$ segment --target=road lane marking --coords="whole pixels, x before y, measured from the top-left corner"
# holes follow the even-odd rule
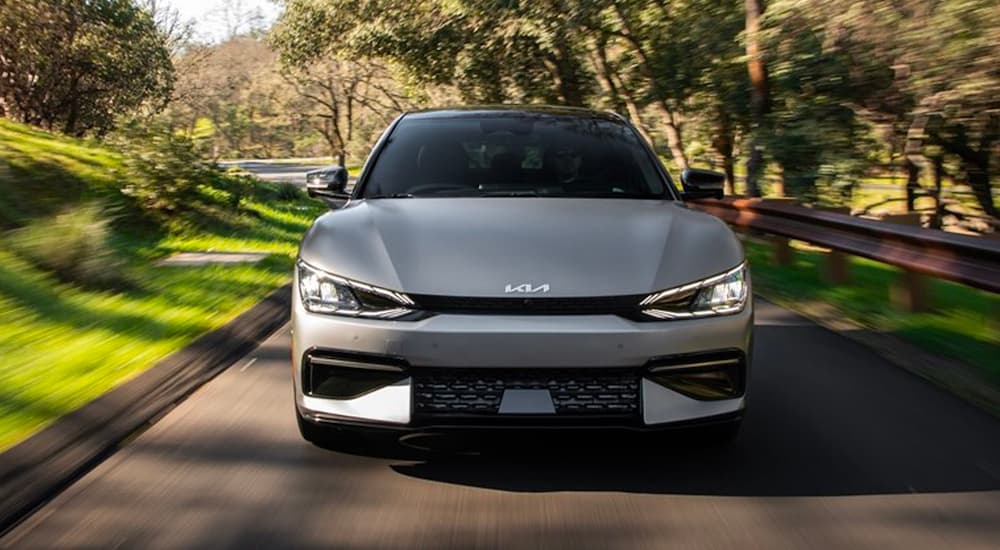
[[[254,357],[245,365],[240,369],[240,372],[244,372],[244,371],[255,363],[257,359],[258,358]]]

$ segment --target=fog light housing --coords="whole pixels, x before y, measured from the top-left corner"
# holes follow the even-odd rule
[[[382,388],[396,383],[407,378],[407,364],[404,360],[394,357],[342,352],[331,350],[314,350],[305,354],[303,361],[303,390],[306,395],[340,400],[355,399]]]
[[[740,352],[718,353],[678,356],[654,359],[647,364],[645,377],[654,382],[688,397],[699,400],[711,400],[732,399],[740,397],[745,393],[746,363],[744,355]]]

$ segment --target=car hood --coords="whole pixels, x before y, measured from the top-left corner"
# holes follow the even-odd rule
[[[548,284],[548,292],[534,294],[538,297],[574,297],[642,294],[676,286],[728,270],[744,260],[742,246],[722,221],[672,201],[617,199],[519,198],[418,198],[351,201],[346,207],[320,216],[304,237],[299,258],[314,266],[343,277],[414,294],[480,297],[513,296],[507,288],[527,284],[533,289]]]

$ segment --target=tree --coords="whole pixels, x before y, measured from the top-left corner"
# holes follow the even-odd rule
[[[166,114],[173,127],[199,138],[203,146],[210,147],[213,156],[262,157],[293,154],[294,140],[298,136],[292,111],[286,104],[294,98],[294,92],[281,76],[276,53],[262,40],[247,36],[241,36],[219,44],[190,47],[174,60],[178,76],[173,99]]]
[[[764,10],[764,0],[745,0],[745,21],[747,68],[751,84],[750,102],[751,106],[753,126],[750,136],[750,154],[746,164],[747,180],[747,194],[753,197],[760,196],[759,178],[763,171],[763,157],[759,140],[759,130],[763,124],[768,108],[769,93],[767,71],[761,47],[760,32],[760,23]]]
[[[351,61],[333,59],[311,63],[303,67],[286,67],[283,72],[285,80],[293,86],[301,100],[293,109],[323,135],[331,154],[341,166],[345,166],[349,146],[354,139],[356,122],[362,117],[368,120],[377,119],[384,125],[393,117],[405,109],[407,98],[397,88],[387,69],[379,63],[371,60]]]
[[[0,97],[0,113],[18,120],[75,135],[81,135],[89,131],[104,133],[113,126],[115,117],[146,106],[154,110],[161,109],[169,97],[173,81],[173,71],[164,37],[157,29],[151,15],[128,0],[68,0],[61,2],[42,0],[0,0]]]
[[[982,211],[995,218],[998,213],[992,199],[990,178],[995,169],[991,159],[1000,140],[1000,94],[1000,21],[994,0],[903,0],[890,5],[874,0],[850,0],[833,3],[809,3],[807,9],[802,0],[775,0],[768,23],[769,40],[775,66],[780,68],[786,98],[807,111],[818,124],[774,146],[774,153],[793,157],[795,144],[803,144],[803,136],[820,146],[828,157],[832,150],[851,151],[844,143],[872,133],[869,126],[885,126],[889,149],[905,154],[911,190],[919,186],[919,167],[945,166],[937,158],[956,166],[960,180],[969,184]],[[809,120],[777,105],[775,119],[804,121]]]
[[[209,16],[225,28],[225,34],[221,39],[228,40],[242,36],[261,37],[266,31],[267,25],[267,19],[260,7],[250,7],[242,0],[222,0],[218,6]]]
[[[179,10],[170,6],[166,0],[138,0],[138,5],[149,13],[164,39],[167,48],[172,58],[182,54],[185,49],[190,45],[194,37],[195,25],[193,20],[183,18]]]
[[[585,105],[596,89],[585,60],[582,37],[574,32],[569,2],[558,0],[540,0],[536,2],[500,2],[496,0],[467,0],[449,3],[394,0],[330,0],[326,2],[291,0],[271,36],[286,65],[302,65],[325,56],[342,57],[378,57],[396,64],[406,79],[419,85],[453,83],[467,102],[486,103],[539,101],[571,105]]]
[[[727,3],[720,0],[694,0],[666,5],[640,1],[611,1],[552,0],[536,1],[461,0],[447,3],[392,0],[333,0],[323,1],[291,0],[271,37],[286,63],[296,66],[324,56],[376,56],[402,68],[409,80],[418,84],[451,83],[460,91],[468,103],[539,102],[573,105],[599,104],[602,88],[615,96],[611,101],[621,106],[642,127],[641,112],[648,108],[654,109],[675,164],[682,169],[688,166],[682,135],[683,110],[692,95],[704,65],[690,55],[691,45],[697,45],[686,20],[708,5],[713,11]],[[696,37],[702,40],[714,40],[712,31]]]
[[[896,73],[900,89],[909,96],[914,106],[907,131],[907,153],[920,157],[935,157],[928,148],[954,159],[961,173],[961,179],[970,186],[981,209],[992,218],[1000,218],[992,193],[991,174],[997,170],[991,162],[1000,142],[1000,54],[1000,13],[995,2],[987,0],[945,0],[940,2],[913,0],[908,7],[913,16],[906,21],[893,40],[896,65],[905,69]]]

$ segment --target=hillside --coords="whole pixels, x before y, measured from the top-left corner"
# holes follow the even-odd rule
[[[183,209],[154,211],[122,191],[143,184],[130,169],[134,159],[93,142],[56,136],[0,119],[0,396],[0,450],[8,446],[146,368],[203,333],[225,323],[289,280],[298,238],[324,207],[292,190],[250,179],[207,172],[206,180],[198,182]],[[154,261],[177,251],[261,251],[270,255],[256,264],[158,267]]]

